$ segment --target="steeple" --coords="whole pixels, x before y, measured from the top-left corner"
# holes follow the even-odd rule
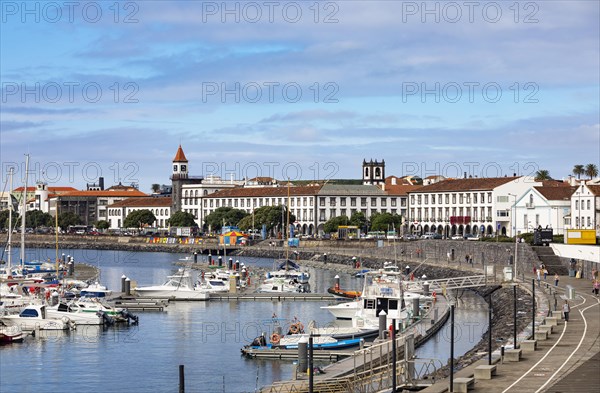
[[[182,149],[181,145],[179,145],[178,149],[175,156],[173,160],[174,164],[176,162],[183,162],[187,163],[188,161]]]
[[[179,145],[178,149],[174,158],[172,162],[173,166],[172,179],[175,180],[180,179],[184,179],[188,177],[188,161],[182,149],[181,145]]]

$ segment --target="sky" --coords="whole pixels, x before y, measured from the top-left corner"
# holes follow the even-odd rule
[[[170,184],[171,162],[179,144],[183,146],[192,176],[216,175],[238,179],[266,176],[295,179],[360,178],[363,159],[386,160],[386,175],[500,176],[531,175],[544,168],[557,180],[570,175],[575,164],[600,164],[600,1],[449,2],[395,1],[52,1],[0,1],[0,156],[3,184],[9,167],[16,167],[15,187],[23,181],[25,153],[30,155],[29,185],[36,179],[54,185],[82,188],[104,176],[106,185],[135,183],[146,193],[153,183]]]

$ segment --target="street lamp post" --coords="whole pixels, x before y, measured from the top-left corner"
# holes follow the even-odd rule
[[[517,226],[517,214],[516,216],[517,210],[516,204],[517,200],[517,196],[518,195],[509,193],[508,195],[514,197],[514,228],[515,245],[514,260],[514,264],[513,281],[517,281],[517,271],[518,251],[518,247]]]

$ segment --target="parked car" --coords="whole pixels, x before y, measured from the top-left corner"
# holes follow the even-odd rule
[[[415,235],[411,234],[406,234],[408,235],[403,235],[402,239],[406,241],[409,241],[416,240],[419,238]]]
[[[452,235],[451,238],[453,240],[463,240],[463,235],[457,234],[456,235]]]
[[[477,241],[481,239],[479,237],[472,234],[466,234],[464,237],[465,240],[473,241]]]
[[[428,233],[424,233],[421,237],[421,239],[433,239],[434,233],[430,232],[426,232]]]

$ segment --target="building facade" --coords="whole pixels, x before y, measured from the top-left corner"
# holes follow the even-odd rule
[[[576,189],[571,198],[571,213],[569,229],[595,229],[597,238],[600,234],[600,184],[587,184],[582,182]]]
[[[171,197],[157,197],[150,196],[146,197],[142,197],[130,198],[116,202],[107,206],[107,220],[110,224],[110,229],[121,229],[126,218],[133,211],[146,209],[152,212],[157,219],[153,226],[159,229],[165,229],[169,228],[168,221],[171,215],[171,208],[172,204]]]

